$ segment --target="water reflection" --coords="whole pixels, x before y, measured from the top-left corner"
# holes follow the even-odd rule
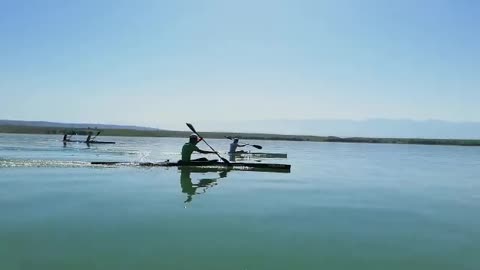
[[[229,161],[233,162],[237,161],[237,155],[236,155],[233,153],[228,153],[229,157]]]
[[[230,170],[229,169],[207,168],[183,167],[180,170],[180,182],[181,188],[183,193],[187,194],[187,198],[183,203],[189,203],[193,200],[193,196],[204,193],[210,188],[217,185],[217,180],[222,178],[226,178],[227,174]],[[210,172],[218,173],[218,177],[213,177],[196,179],[192,179],[192,174],[201,174],[203,175]]]

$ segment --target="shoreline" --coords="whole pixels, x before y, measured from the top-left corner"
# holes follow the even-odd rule
[[[286,141],[326,142],[353,143],[393,144],[435,145],[466,146],[480,146],[480,139],[445,139],[423,138],[386,138],[364,137],[347,137],[325,136],[301,135],[289,135],[277,134],[255,133],[223,132],[200,132],[206,138],[223,139],[227,136],[237,137],[244,140],[263,140]],[[102,129],[101,136],[136,137],[168,137],[181,138],[188,137],[192,132],[186,131],[158,130],[153,131],[147,130],[113,129]],[[15,134],[30,134],[61,135],[72,130],[72,128],[46,127],[18,126],[8,125],[2,125],[0,128],[0,133]],[[80,135],[86,135],[88,130],[84,129],[76,134]]]

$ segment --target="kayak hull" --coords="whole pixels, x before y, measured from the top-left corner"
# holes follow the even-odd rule
[[[116,144],[115,142],[103,141],[89,141],[91,142],[86,142],[84,143],[91,144]]]
[[[208,161],[176,162],[142,162],[138,163],[126,162],[121,162],[99,161],[91,162],[92,165],[132,165],[144,167],[160,167],[197,168],[205,168],[234,169],[261,171],[284,172],[290,172],[291,166],[292,165],[286,164],[260,163],[233,162],[229,163],[220,162],[216,160]]]
[[[103,141],[92,141],[88,142],[79,140],[68,140],[66,141],[62,141],[65,143],[79,143],[96,144],[115,144],[115,142]]]
[[[254,152],[236,152],[234,153],[227,153],[232,157],[243,157],[262,158],[287,158],[287,153],[274,153]]]

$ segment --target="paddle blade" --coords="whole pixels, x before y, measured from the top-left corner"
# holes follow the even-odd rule
[[[250,145],[258,149],[262,149],[263,147],[259,145]]]
[[[186,123],[186,124],[192,132],[197,133],[195,129],[192,124],[188,123]]]
[[[225,136],[225,138],[232,140],[234,139],[230,136]]]

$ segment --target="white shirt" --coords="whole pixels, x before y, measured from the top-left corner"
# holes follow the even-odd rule
[[[230,148],[229,153],[235,153],[237,148],[239,145],[238,143],[233,142],[230,144]]]

